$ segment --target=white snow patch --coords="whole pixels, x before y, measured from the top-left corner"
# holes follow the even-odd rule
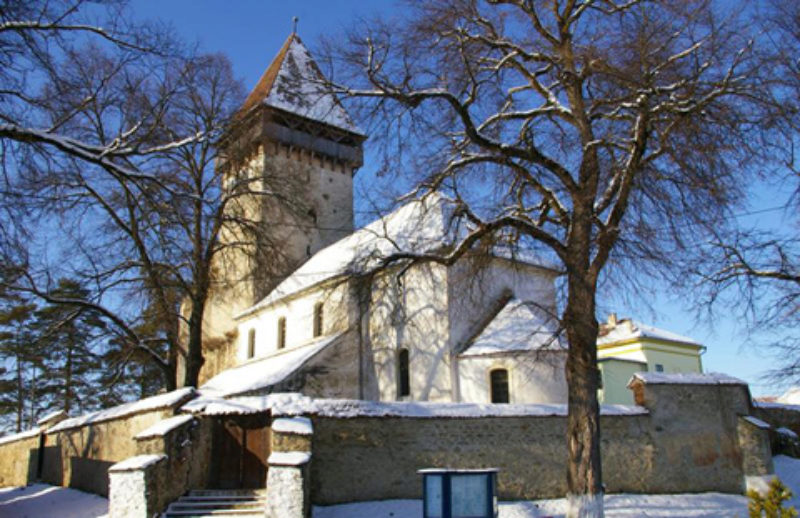
[[[793,386],[776,399],[777,404],[778,403],[794,405],[800,405],[800,386]]]
[[[603,493],[591,495],[568,495],[567,500],[567,515],[574,516],[580,518],[603,518],[603,510],[604,502]]]
[[[311,420],[306,417],[291,417],[289,418],[278,418],[273,421],[271,426],[272,430],[276,432],[296,434],[299,435],[313,435],[313,426]]]
[[[178,415],[160,421],[135,435],[133,439],[142,439],[162,437],[168,434],[169,432],[194,419],[193,415],[186,414],[184,415]]]
[[[649,372],[635,373],[629,384],[636,378],[648,384],[680,384],[703,385],[746,385],[746,382],[723,373],[671,373]]]
[[[37,424],[41,426],[46,424],[50,421],[56,418],[68,416],[64,410],[57,410],[45,415],[37,421]]]
[[[556,321],[540,309],[527,302],[511,299],[506,305],[459,356],[466,357],[518,351],[553,350],[564,349],[564,345],[560,342],[556,333],[558,325]]]
[[[748,422],[759,428],[764,429],[769,429],[772,427],[768,423],[764,422],[764,421],[752,416],[744,416],[743,419]]]
[[[781,427],[777,428],[776,432],[782,435],[785,435],[793,439],[798,439],[798,435],[792,430],[785,427]]]
[[[212,378],[199,389],[202,395],[222,397],[231,396],[265,389],[283,381],[300,368],[313,357],[335,341],[345,333],[340,333],[318,338],[303,345],[278,351],[272,354],[223,371]]]
[[[166,455],[146,454],[130,457],[109,467],[108,472],[117,472],[139,470],[155,464],[167,458]]]
[[[308,463],[311,458],[311,452],[299,452],[295,451],[293,452],[272,452],[267,461],[270,466],[299,466]]]
[[[37,436],[41,432],[41,428],[36,427],[29,430],[5,436],[0,438],[0,444],[5,444],[25,439],[31,438]]]
[[[0,517],[39,518],[108,518],[108,500],[99,496],[72,489],[41,484],[33,484],[26,487],[0,489]]]
[[[47,434],[73,428],[124,417],[148,411],[175,406],[190,398],[195,397],[197,393],[194,388],[188,387],[166,393],[87,414],[62,421],[55,426],[47,430]]]
[[[793,458],[783,455],[778,455],[773,457],[773,461],[775,473],[778,477],[793,493],[793,498],[785,503],[785,507],[789,505],[793,506],[800,511],[800,459]]]
[[[700,346],[701,344],[693,339],[685,336],[638,322],[638,321],[626,319],[621,321],[604,335],[599,337],[597,341],[598,345],[604,345],[622,341],[637,339],[649,338],[682,343]]]
[[[406,417],[419,418],[450,417],[457,418],[547,416],[567,416],[567,404],[489,404],[455,403],[405,402],[382,402],[342,399],[314,399],[293,395],[286,398],[277,397],[270,401],[273,415],[279,416],[316,415],[341,418],[366,417]],[[604,415],[645,415],[649,412],[644,407],[620,405],[602,405],[600,413]]]
[[[770,475],[753,475],[745,476],[745,492],[754,491],[762,495],[766,495],[769,490],[769,484],[775,477],[774,473]]]

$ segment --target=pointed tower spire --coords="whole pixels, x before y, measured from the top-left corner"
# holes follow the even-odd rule
[[[297,34],[297,28],[299,20],[299,17],[295,16],[292,19],[293,23],[293,27],[292,34]]]
[[[310,53],[296,33],[292,32],[276,56],[242,106],[241,113],[246,113],[256,106],[264,105],[361,136],[364,135],[354,123],[336,96],[330,89],[328,82],[314,61]],[[296,31],[297,16],[294,19]]]

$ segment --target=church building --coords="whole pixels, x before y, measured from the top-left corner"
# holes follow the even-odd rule
[[[241,125],[231,140],[246,157],[241,166],[226,173],[226,189],[246,180],[284,193],[251,201],[246,209],[265,226],[271,246],[265,258],[236,249],[217,263],[223,282],[210,301],[204,324],[206,364],[201,376],[203,394],[228,398],[294,391],[312,397],[399,401],[498,403],[566,403],[565,347],[556,334],[554,268],[537,258],[522,257],[499,250],[464,256],[452,264],[407,260],[409,254],[445,254],[470,230],[455,215],[453,203],[438,194],[412,201],[359,230],[353,232],[353,178],[362,163],[364,136],[326,85],[326,80],[298,36],[292,33],[240,110]],[[239,237],[225,234],[222,241]]]

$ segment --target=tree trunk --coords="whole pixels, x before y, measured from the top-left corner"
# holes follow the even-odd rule
[[[566,367],[566,376],[568,387],[568,412],[567,435],[569,458],[567,478],[569,506],[567,518],[603,518],[603,493],[600,450],[600,436],[599,407],[597,398],[598,374],[596,355],[596,344],[598,325],[595,316],[595,297],[594,282],[587,273],[579,272],[568,272],[568,298],[565,310],[565,322],[569,344],[569,349]]]
[[[193,300],[192,303],[191,312],[188,324],[188,339],[185,366],[184,381],[184,386],[191,386],[196,387],[198,384],[199,374],[204,362],[204,358],[202,352],[202,325],[204,309],[204,301]]]

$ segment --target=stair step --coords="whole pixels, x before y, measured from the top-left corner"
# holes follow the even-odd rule
[[[256,511],[252,510],[192,510],[168,511],[163,514],[164,518],[180,517],[184,518],[193,517],[213,517],[217,518],[222,517],[234,517],[238,518],[254,516],[264,517],[264,509],[260,509]]]
[[[205,489],[203,490],[193,490],[189,491],[188,496],[219,496],[228,497],[251,496],[262,496],[266,495],[266,489],[255,489],[235,490],[213,489]]]
[[[237,505],[210,503],[199,504],[193,503],[178,502],[171,503],[167,509],[167,511],[189,511],[194,510],[198,511],[215,510],[222,510],[226,509],[233,510],[243,509],[253,511],[260,509],[264,509],[264,502],[256,502],[245,504],[235,504]]]
[[[228,497],[222,496],[182,496],[179,500],[182,502],[196,502],[200,504],[208,502],[225,502],[233,504],[253,502],[265,502],[267,499],[262,496],[257,497],[245,496],[232,496]]]

